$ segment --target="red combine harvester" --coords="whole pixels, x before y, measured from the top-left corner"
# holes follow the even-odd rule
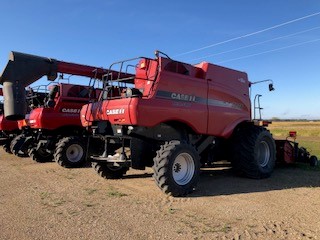
[[[162,58],[157,51],[155,59],[145,58],[132,59],[118,62],[111,65],[109,72],[120,72],[116,78],[111,74],[107,74],[103,91],[98,102],[92,103],[83,107],[81,111],[81,118],[83,126],[92,127],[94,134],[92,138],[104,139],[104,151],[97,155],[91,156],[93,168],[97,171],[100,176],[107,178],[120,178],[130,167],[137,169],[153,166],[155,182],[162,191],[173,196],[179,196],[187,194],[193,190],[199,178],[200,166],[205,166],[219,160],[229,160],[237,173],[252,178],[265,178],[270,176],[276,163],[276,142],[265,127],[269,122],[252,120],[251,115],[251,106],[249,92],[250,84],[246,73],[230,69],[205,62],[195,65],[191,65],[173,60],[166,55]],[[135,74],[127,75],[127,66],[134,66]]]
[[[249,89],[251,85],[246,73],[204,62],[196,65],[192,65],[176,61],[157,51],[155,59],[147,58],[138,58],[117,62],[111,65],[109,70],[62,62],[53,59],[12,52],[7,66],[0,78],[5,98],[4,110],[6,118],[15,120],[24,118],[26,110],[22,103],[25,99],[24,87],[45,75],[53,81],[59,72],[85,76],[103,81],[103,89],[97,102],[90,103],[82,107],[80,115],[82,124],[87,129],[83,139],[88,139],[90,149],[95,151],[89,153],[93,168],[104,178],[121,178],[129,168],[140,169],[153,166],[155,182],[162,191],[173,196],[182,196],[192,191],[198,182],[200,167],[209,165],[220,160],[229,160],[237,173],[252,178],[265,178],[271,176],[276,162],[276,148],[286,149],[275,141],[269,131],[265,128],[270,122],[252,119]],[[58,136],[51,139],[52,134],[41,134],[45,136],[46,142],[38,141],[31,151],[43,151],[52,154],[56,141],[59,147],[68,136]],[[72,143],[62,151],[56,149],[54,156],[57,162],[63,155],[67,157],[70,148],[69,156],[74,156],[73,151],[82,151]],[[33,116],[43,115],[47,110],[43,109]],[[73,132],[78,137],[82,137],[84,132]],[[95,91],[90,86],[88,92]],[[55,94],[54,99],[60,98]],[[132,68],[134,73],[129,73]],[[46,122],[41,120],[41,124]]]
[[[25,156],[27,153],[34,161],[41,162],[51,161],[55,154],[55,160],[61,165],[67,167],[77,167],[81,166],[85,163],[86,151],[86,142],[83,136],[88,135],[81,124],[79,114],[82,105],[89,101],[89,88],[86,86],[61,83],[49,87],[50,91],[47,95],[42,105],[32,109],[27,118],[28,125],[24,129],[24,131],[13,140],[11,146],[12,152],[19,156]]]
[[[33,108],[29,114],[26,121],[28,126],[23,133],[19,135],[14,143],[11,147],[17,155],[23,156],[28,153],[35,161],[40,162],[49,161],[53,159],[61,165],[65,167],[77,167],[84,164],[87,150],[86,143],[86,137],[89,133],[82,127],[79,114],[81,107],[91,99],[95,99],[95,95],[100,93],[99,90],[92,89],[87,86],[60,83],[60,84],[50,86],[50,91],[47,95],[41,107]],[[9,99],[4,106],[4,112],[7,119],[19,120],[25,117],[26,109],[24,105],[26,97],[24,93],[24,87],[29,84],[36,81],[43,76],[47,75],[49,80],[54,80],[58,73],[66,73],[75,75],[101,79],[104,73],[103,69],[78,64],[68,63],[46,58],[21,53],[11,52],[9,61],[1,77],[1,81],[4,86],[4,97]]]

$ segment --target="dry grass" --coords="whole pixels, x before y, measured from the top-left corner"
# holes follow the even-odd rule
[[[313,137],[320,138],[320,122],[316,121],[308,121],[304,122],[274,122],[270,125],[269,129],[271,130],[275,137],[286,137],[289,131],[297,131],[298,137]]]

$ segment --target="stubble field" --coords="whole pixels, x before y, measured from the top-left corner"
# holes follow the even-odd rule
[[[299,166],[277,167],[270,179],[254,180],[234,176],[229,168],[216,168],[203,170],[198,188],[195,192],[185,198],[174,198],[164,195],[153,182],[151,168],[144,171],[130,170],[125,178],[120,180],[106,180],[99,177],[91,168],[65,169],[54,163],[35,163],[29,158],[19,158],[0,151],[0,239],[316,239],[320,238],[320,170]],[[320,153],[320,123],[279,123],[273,123],[270,129],[276,138],[285,136],[289,130],[297,130],[299,142],[319,157]]]

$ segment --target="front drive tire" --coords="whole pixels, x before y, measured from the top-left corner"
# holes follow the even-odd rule
[[[12,138],[11,140],[9,139],[7,140],[6,141],[3,145],[3,150],[8,153],[11,154],[12,154],[10,147],[11,142]]]
[[[21,135],[17,135],[11,142],[10,147],[11,152],[15,155],[21,157],[27,157],[29,156],[27,151],[25,152],[24,152],[21,150],[20,150],[26,139],[26,138],[23,134],[19,134]]]
[[[56,162],[63,167],[70,168],[83,167],[86,163],[86,149],[85,145],[82,140],[77,137],[67,137],[60,139],[56,146],[54,157],[55,162]]]
[[[50,153],[46,152],[46,150],[41,148],[37,150],[34,148],[30,148],[28,151],[29,157],[34,161],[39,163],[50,162],[52,161],[53,157],[54,156]]]
[[[270,177],[273,171],[275,165],[276,157],[276,147],[275,142],[272,136],[268,130],[262,127],[254,126],[255,125],[250,125],[237,129],[233,140],[232,163],[233,168],[235,172],[246,177],[258,179]]]
[[[195,148],[187,143],[183,143],[179,141],[172,141],[164,143],[161,147],[157,152],[156,156],[154,159],[153,171],[154,171],[153,177],[158,187],[165,193],[174,196],[183,196],[193,191],[199,179],[200,167],[200,157]]]
[[[129,170],[129,168],[124,166],[115,167],[111,166],[108,166],[107,163],[101,162],[92,162],[92,167],[98,174],[100,176],[106,179],[117,179],[122,178],[125,173]]]

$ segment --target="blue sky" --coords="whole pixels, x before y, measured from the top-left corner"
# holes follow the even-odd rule
[[[235,0],[189,1],[185,0],[167,1],[97,1],[67,0],[63,1],[33,0],[25,1],[12,0],[0,2],[0,69],[7,63],[8,53],[12,50],[73,62],[97,66],[108,67],[112,62],[138,56],[153,57],[154,50],[158,49],[181,61],[196,63],[203,60],[247,72],[251,81],[273,79],[276,92],[267,92],[267,84],[254,85],[251,94],[262,93],[263,117],[320,119],[320,27],[320,15],[308,18],[265,32],[188,54],[180,54],[248,34],[315,13],[320,12],[320,1],[312,0],[280,0],[261,1],[247,0],[239,1]],[[216,54],[239,48],[243,49],[222,54]],[[304,31],[306,32],[288,37],[283,37]],[[244,47],[262,42],[266,43],[248,47]],[[276,49],[283,49],[278,51],[268,52]],[[285,48],[296,44],[295,47]],[[215,56],[202,58],[209,55]]]

